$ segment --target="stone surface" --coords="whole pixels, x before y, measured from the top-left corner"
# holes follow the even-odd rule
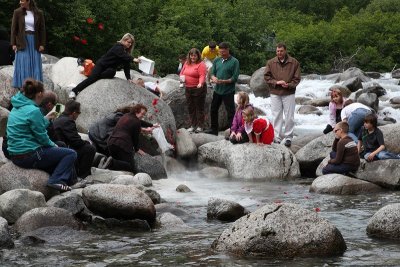
[[[151,199],[154,204],[155,205],[161,203],[161,198],[160,194],[156,191],[152,189],[148,188],[147,188],[142,191]]]
[[[112,182],[111,180],[111,184],[131,185],[153,186],[152,185],[152,180],[150,176],[146,173],[138,173],[134,176],[130,175],[120,175],[116,177]]]
[[[373,108],[376,112],[379,108],[379,100],[376,94],[374,93],[363,93],[357,98],[357,102],[361,103],[367,106]]]
[[[182,128],[177,131],[176,138],[176,148],[177,156],[181,158],[190,158],[196,155],[197,151],[197,148],[191,137],[191,135],[186,129]]]
[[[134,158],[135,166],[138,173],[147,173],[154,180],[160,179],[167,178],[167,173],[164,167],[161,162],[156,159],[156,158],[149,155],[141,155],[137,153],[135,153]]]
[[[251,76],[242,74],[239,74],[237,82],[239,84],[250,84]]]
[[[361,79],[357,77],[353,77],[353,78],[348,79],[344,81],[343,81],[342,85],[348,88],[351,92],[355,92],[359,89],[362,89],[362,81]]]
[[[311,105],[317,107],[322,107],[329,106],[330,98],[319,98],[315,99],[312,99],[308,101],[305,102],[304,105]]]
[[[319,116],[323,114],[322,113],[317,107],[310,105],[303,105],[297,109],[297,113],[300,114],[314,114]]]
[[[52,197],[47,203],[48,206],[60,208],[64,209],[70,212],[74,215],[81,213],[86,207],[82,198],[82,197],[75,192],[66,192],[62,194],[57,196]]]
[[[387,150],[392,152],[398,154],[400,153],[400,145],[399,147],[400,141],[400,123],[387,125],[380,127],[381,131],[382,131],[384,136],[385,146]]]
[[[77,64],[77,58],[71,57],[63,57],[54,64],[53,64],[50,77],[53,82],[63,88],[68,86],[72,84],[75,85],[79,84],[82,81],[87,77],[80,73],[80,68]]]
[[[0,94],[0,106],[4,108],[8,108],[9,107],[11,102],[10,101],[12,96],[16,94],[18,91],[18,89],[14,88],[11,86],[13,77],[14,70],[14,66],[9,66],[1,68],[0,69],[0,78],[1,84],[0,82],[1,87]]]
[[[135,173],[134,179],[137,183],[138,184],[142,185],[146,187],[152,186],[152,178],[146,173],[137,173],[136,175]]]
[[[49,174],[43,171],[35,169],[24,169],[19,167],[15,165],[11,162],[9,162],[0,167],[0,193],[2,194],[8,191],[15,189],[28,189],[34,191],[39,191],[48,199],[54,195],[59,194],[56,190],[46,187],[49,178]]]
[[[210,167],[206,167],[202,169],[201,168],[200,175],[201,175],[208,178],[213,178],[218,179],[225,178],[229,177],[229,173],[227,169],[218,167],[214,167],[212,166]]]
[[[353,195],[371,193],[379,192],[383,190],[380,186],[358,179],[353,178],[339,174],[328,174],[319,177],[314,180],[310,188],[310,192],[313,192],[322,194],[345,195]]]
[[[65,226],[69,227],[73,229],[79,229],[80,225],[78,221],[76,221],[72,214],[68,211],[64,209],[53,207],[42,207],[33,209],[25,213],[19,218],[15,224],[16,231],[20,234],[24,234],[43,227],[58,226]]]
[[[8,222],[8,223],[12,224],[16,222],[18,218],[26,212],[35,208],[44,207],[46,206],[45,198],[43,194],[39,192],[26,189],[17,189],[6,192],[0,196],[0,210],[2,215]]]
[[[400,69],[395,69],[397,70],[392,71],[392,78],[399,79],[400,79]]]
[[[232,222],[238,219],[244,215],[245,215],[245,211],[244,207],[237,203],[232,201],[221,199],[215,198],[211,198],[208,200],[207,213],[207,219],[215,219],[223,221],[227,221]]]
[[[356,100],[361,94],[366,93],[373,93],[377,95],[377,97],[380,97],[386,95],[387,93],[386,89],[385,89],[379,84],[374,82],[370,84],[368,84],[365,86],[367,87],[363,89],[356,92]]]
[[[180,230],[180,228],[187,228],[187,226],[182,219],[171,213],[167,212],[165,213],[163,213],[158,216],[157,215],[156,226],[164,229],[175,230]]]
[[[370,219],[368,223],[366,231],[369,236],[373,237],[382,238],[393,239],[400,240],[400,223],[399,225],[400,217],[400,203],[396,203],[394,204],[390,204],[382,208],[375,213]]]
[[[191,192],[191,189],[186,185],[182,184],[178,186],[177,185],[176,191],[179,192],[186,193]]]
[[[262,67],[254,72],[251,77],[250,82],[250,87],[255,96],[260,97],[269,97],[270,93],[269,87],[268,86],[264,78],[265,68],[266,67]]]
[[[243,179],[291,179],[300,177],[300,171],[298,162],[293,153],[283,145],[274,144],[262,146],[250,143],[233,145],[229,141],[224,140],[206,144],[200,147],[198,154],[200,162],[219,166],[228,170],[231,177]]]
[[[218,237],[212,244],[212,248],[218,251],[227,252],[241,256],[264,256],[272,258],[313,257],[324,257],[337,255],[341,255],[346,249],[346,244],[339,230],[327,220],[322,218],[315,212],[306,210],[294,204],[284,204],[280,205],[272,204],[268,204],[252,213],[239,219],[235,222]]]
[[[140,219],[148,221],[151,224],[155,219],[155,209],[152,200],[143,192],[133,186],[129,186],[112,184],[98,184],[89,186],[83,189],[82,196],[87,207],[94,213],[106,218],[127,219]]]
[[[7,124],[9,112],[7,109],[0,106],[0,137],[3,137],[5,135],[6,131]]]
[[[363,159],[361,166],[355,174],[357,178],[373,183],[385,188],[392,189],[400,189],[400,167],[398,159],[391,159],[387,160],[380,160],[371,162],[367,162]]]
[[[351,67],[343,72],[344,73],[340,73],[339,78],[338,76],[335,82],[335,83],[342,82],[352,78],[359,78],[362,82],[366,82],[370,80],[370,78],[366,76],[364,72],[360,69],[355,67]]]
[[[197,148],[207,143],[223,140],[224,138],[223,136],[219,135],[217,136],[209,134],[203,133],[193,133],[190,135]]]
[[[11,235],[9,231],[9,227],[7,222],[5,218],[0,217],[0,248],[7,248],[9,249],[14,247],[14,243],[12,239]]]
[[[316,133],[312,133],[299,137],[297,137],[292,140],[292,144],[290,148],[293,153],[296,154],[298,150],[299,150],[303,147],[309,143],[313,140],[323,135],[322,131],[320,134]]]

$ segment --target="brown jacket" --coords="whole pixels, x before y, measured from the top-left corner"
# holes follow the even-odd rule
[[[12,20],[11,33],[11,45],[16,45],[18,50],[22,50],[26,48],[25,27],[25,16],[23,8],[19,8],[14,11]],[[37,10],[39,11],[34,13],[34,24],[35,34],[34,32],[35,40],[35,47],[38,51],[39,46],[45,46],[46,41],[45,24],[43,12],[41,10]]]
[[[351,137],[347,136],[344,137],[340,139],[335,138],[334,142],[332,146],[332,150],[336,152],[336,156],[334,159],[330,159],[327,163],[334,164],[348,164],[352,166],[356,169],[359,167],[360,163],[360,158],[358,152],[357,146],[356,144]]]
[[[267,62],[264,76],[265,80],[269,86],[271,94],[278,95],[289,95],[294,94],[296,90],[296,86],[300,83],[301,76],[300,69],[300,65],[298,61],[293,57],[287,56],[286,62],[281,63],[277,57],[271,59]],[[289,84],[288,88],[284,88],[281,86],[275,83],[281,79]]]

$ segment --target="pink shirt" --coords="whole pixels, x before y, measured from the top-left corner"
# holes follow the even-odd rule
[[[188,87],[196,87],[199,83],[204,84],[206,76],[207,71],[205,63],[202,61],[199,63],[195,64],[191,64],[185,63],[180,73],[180,75],[184,75],[185,77],[185,86]]]

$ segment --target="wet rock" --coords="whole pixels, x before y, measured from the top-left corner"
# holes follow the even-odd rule
[[[186,193],[191,192],[190,188],[187,186],[183,184],[179,185],[176,189],[177,193],[178,192]]]
[[[356,92],[356,98],[357,100],[359,96],[364,93],[373,93],[377,95],[377,97],[380,97],[386,95],[387,93],[386,89],[383,88],[380,84],[376,83],[374,83],[367,85],[368,86],[364,89],[360,90]]]
[[[5,135],[6,131],[7,124],[8,118],[9,113],[10,113],[7,109],[0,106],[0,137],[3,137]]]
[[[274,258],[311,257],[323,257],[343,254],[346,249],[346,244],[339,230],[327,220],[320,217],[315,212],[306,210],[294,204],[285,204],[279,205],[273,204],[269,204],[244,217],[240,218],[221,234],[212,244],[212,248],[218,251],[227,252],[242,256],[264,256]]]
[[[152,178],[146,173],[137,173],[136,175],[135,173],[134,179],[136,182],[136,184],[138,184],[142,185],[146,187],[152,186]]]
[[[125,228],[123,229],[128,229],[131,231],[146,232],[151,231],[151,228],[149,224],[146,220],[137,219],[129,220],[121,220],[113,218],[104,218],[97,216],[93,219],[91,226],[99,228],[118,229]]]
[[[264,78],[265,68],[266,67],[262,67],[254,72],[251,77],[250,82],[250,87],[256,97],[263,97],[265,98],[270,96],[270,91],[268,86]]]
[[[190,218],[189,214],[186,211],[179,208],[174,207],[171,203],[162,203],[155,205],[156,209],[158,215],[165,213],[171,213],[176,216],[183,219],[183,221],[188,221]]]
[[[237,82],[239,84],[250,84],[251,76],[242,74],[239,74]]]
[[[122,175],[132,175],[132,173],[123,171],[115,171],[107,169],[100,169],[93,167],[91,169],[91,175],[88,176],[85,180],[90,183],[110,183],[117,178]]]
[[[319,116],[323,114],[322,113],[317,107],[310,105],[304,105],[300,107],[299,108],[297,111],[298,114],[314,114]]]
[[[23,215],[26,212],[35,208],[41,207],[45,207],[46,203],[45,198],[43,194],[39,192],[26,189],[15,189],[5,193],[0,196],[0,211],[2,216],[11,224],[15,223],[19,217]]]
[[[393,104],[398,105],[400,104],[400,96],[396,96],[396,97],[391,98],[389,102],[391,103],[389,104]]]
[[[323,160],[324,158],[328,156],[331,150],[334,139],[334,132],[329,133],[321,136],[313,140],[296,152],[296,157],[299,163],[302,176],[305,177],[315,177],[315,172],[318,166]]]
[[[392,189],[400,189],[400,167],[398,159],[389,159],[387,160],[380,160],[371,162],[367,162],[363,159],[361,166],[355,174],[356,177],[363,180],[373,183],[385,188]]]
[[[161,203],[161,198],[160,194],[156,191],[152,189],[151,189],[148,188],[143,190],[145,194],[149,197],[150,197],[150,198],[154,204],[155,205]]]
[[[166,170],[169,175],[176,174],[180,174],[186,171],[186,168],[183,163],[176,159],[171,157],[166,156],[164,159],[164,161],[163,165],[165,166]]]
[[[20,234],[24,234],[40,228],[54,226],[65,226],[69,227],[73,229],[79,229],[80,225],[78,221],[76,221],[72,214],[68,211],[64,209],[53,207],[42,207],[33,209],[25,213],[19,218],[15,224],[16,231]]]
[[[152,181],[150,176],[146,173],[137,173],[135,176],[131,175],[120,175],[115,178],[111,183],[112,184],[131,185],[135,185],[152,186]]]
[[[74,192],[66,192],[62,194],[57,196],[52,197],[48,202],[47,200],[47,205],[51,207],[55,207],[64,209],[70,212],[74,215],[76,215],[82,212],[86,207],[83,200],[81,196]]]
[[[206,144],[200,147],[198,154],[200,162],[225,168],[229,171],[230,176],[234,178],[247,179],[292,179],[300,176],[300,171],[298,162],[293,153],[283,145],[274,144],[262,146],[250,143],[233,145],[229,141],[223,140],[221,141]]]
[[[128,185],[135,185],[137,182],[137,180],[134,180],[134,176],[132,175],[125,174],[123,175],[119,175],[109,183],[113,184]]]
[[[89,233],[90,232],[76,230],[66,226],[52,226],[48,227],[45,227],[34,230],[24,234],[18,240],[23,244],[28,246],[46,243],[48,244],[55,245],[71,244],[73,242],[80,242],[91,239],[96,237]]]
[[[132,186],[128,186],[112,184],[98,184],[89,186],[83,189],[82,196],[87,207],[94,213],[106,218],[127,219],[125,220],[134,219],[140,219],[145,220],[152,224],[155,218],[155,209],[152,200],[143,192]]]
[[[191,135],[186,129],[182,128],[177,131],[176,138],[176,146],[177,156],[183,158],[190,158],[196,155],[197,151],[197,148],[191,137]]]
[[[351,67],[339,75],[340,76],[336,79],[335,83],[337,83],[348,80],[352,78],[357,78],[361,80],[359,81],[366,82],[370,80],[361,69],[355,67]],[[350,87],[349,89],[351,90]]]
[[[374,93],[363,93],[358,97],[357,102],[358,102],[363,104],[374,109],[376,112],[379,108],[379,100],[376,94]]]
[[[354,77],[344,81],[342,84],[342,85],[346,87],[352,92],[356,92],[358,89],[362,89],[362,81],[361,79],[357,77]]]
[[[394,204],[390,204],[382,208],[375,213],[370,219],[366,230],[368,235],[372,237],[392,239],[396,239],[396,240],[400,239],[400,226],[399,222],[400,218],[400,206],[399,202]]]
[[[227,169],[218,167],[205,167],[207,168],[203,168],[200,172],[200,176],[201,175],[208,178],[213,178],[218,179],[225,178],[229,177],[229,173]]]
[[[371,72],[365,72],[365,75],[370,78],[377,79],[378,79],[382,76],[381,75],[379,72],[375,72],[369,71]]]
[[[153,180],[164,179],[162,178],[167,178],[167,173],[164,167],[161,162],[156,159],[156,158],[146,154],[147,155],[140,155],[139,153],[135,153],[134,157],[135,167],[138,173],[145,173],[149,175]]]
[[[156,223],[157,227],[165,229],[175,230],[176,229],[177,230],[183,227],[183,228],[187,228],[187,226],[182,219],[178,217],[171,213],[167,212],[165,213],[163,213],[158,216],[157,217]]]
[[[387,125],[380,127],[380,128],[384,136],[385,146],[387,150],[392,152],[398,154],[400,153],[400,145],[399,147],[400,139],[400,123]]]
[[[298,105],[306,105],[304,104],[311,100],[313,99],[309,97],[296,97],[295,99],[295,103]]]
[[[322,107],[329,106],[330,98],[321,98],[317,99],[312,99],[308,101],[305,102],[304,105],[311,105],[317,107]]]
[[[322,131],[320,134],[316,133],[312,134],[311,133],[297,138],[295,138],[292,140],[292,144],[290,148],[293,153],[296,154],[298,150],[299,150],[303,147],[309,143],[313,140],[323,135]]]
[[[245,84],[247,85],[240,84],[236,84],[235,87],[235,92],[247,92],[245,93],[251,94],[252,92],[252,91],[249,85]]]
[[[339,174],[329,174],[318,177],[314,180],[310,188],[310,192],[313,192],[322,194],[345,195],[353,195],[379,192],[383,190],[380,186],[358,179],[353,178]]]
[[[219,135],[217,136],[209,134],[201,133],[194,133],[190,135],[197,148],[204,144],[222,140],[224,139],[224,137]]]
[[[235,221],[241,217],[245,215],[245,211],[244,207],[237,203],[232,201],[221,199],[215,198],[211,198],[208,200],[207,213],[207,219],[215,219],[223,221],[227,221],[231,222]]]
[[[8,191],[15,189],[28,189],[34,191],[39,191],[48,199],[53,196],[58,194],[57,191],[46,186],[49,178],[49,174],[43,171],[35,169],[24,169],[19,167],[15,165],[11,162],[9,162],[0,167],[0,193],[2,194]]]
[[[9,227],[6,219],[0,217],[0,248],[12,248],[14,247],[14,243],[11,236],[9,231]]]
[[[392,73],[392,78],[399,79],[400,79],[400,69],[397,69],[393,71],[392,71],[391,75]]]

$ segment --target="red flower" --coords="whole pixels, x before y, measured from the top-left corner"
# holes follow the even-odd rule
[[[86,22],[89,24],[93,24],[94,22],[93,18],[90,18],[90,17],[86,19]]]
[[[76,36],[73,36],[73,40],[76,41],[80,41],[80,37]]]
[[[81,39],[81,43],[84,45],[87,45],[88,43],[86,39]]]
[[[98,26],[99,31],[100,30],[104,30],[104,24],[103,23],[99,23]]]
[[[315,207],[315,212],[320,212],[321,211],[319,207],[317,207],[316,209]]]
[[[156,99],[155,97],[152,102],[152,103],[153,106],[157,105],[158,101],[157,97]]]
[[[155,109],[155,112],[158,113],[160,111],[157,109]]]

